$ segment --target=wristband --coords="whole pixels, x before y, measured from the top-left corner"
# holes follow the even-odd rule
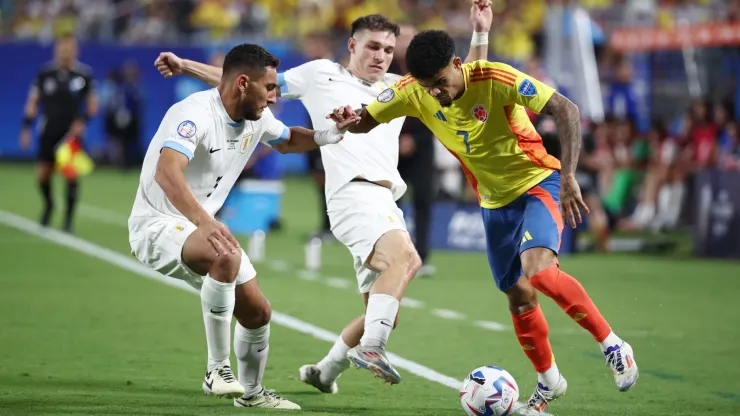
[[[488,43],[489,32],[473,32],[473,34],[471,40],[471,46],[475,47],[477,46],[481,46],[488,45],[489,41]]]
[[[318,146],[323,146],[327,144],[333,144],[337,143],[343,139],[344,131],[338,130],[336,126],[332,126],[331,128],[324,130],[314,132],[314,140]]]
[[[23,120],[23,127],[26,128],[30,128],[32,125],[34,121],[34,119],[33,117],[25,116]]]

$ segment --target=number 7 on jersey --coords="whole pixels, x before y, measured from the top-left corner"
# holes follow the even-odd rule
[[[468,141],[469,137],[469,133],[466,131],[457,131],[456,134],[463,137],[463,140],[466,147],[466,153],[469,154],[470,152],[470,146]]]

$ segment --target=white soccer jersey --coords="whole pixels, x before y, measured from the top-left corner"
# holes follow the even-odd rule
[[[370,104],[378,94],[398,81],[402,77],[387,73],[384,78],[371,85],[355,77],[344,66],[322,58],[291,69],[277,75],[282,97],[300,99],[309,113],[314,129],[320,130],[332,127],[335,123],[325,117],[338,107],[348,105],[356,109]],[[383,180],[391,182],[393,197],[397,200],[404,194],[407,188],[398,171],[399,137],[405,118],[398,118],[387,124],[381,124],[366,134],[356,134],[346,133],[343,140],[339,143],[320,147],[326,177],[326,200],[329,201],[334,193],[355,177],[361,177],[371,181],[379,181]]]
[[[187,156],[190,161],[184,173],[189,187],[202,207],[212,216],[222,207],[228,194],[260,141],[268,145],[277,143],[289,137],[289,129],[272,115],[269,109],[265,109],[260,120],[235,122],[226,114],[218,90],[214,88],[206,91],[195,93],[170,107],[149,146],[143,163],[140,181],[131,215],[133,217],[171,216],[184,218],[168,199],[154,177],[160,152],[165,147],[173,149]]]

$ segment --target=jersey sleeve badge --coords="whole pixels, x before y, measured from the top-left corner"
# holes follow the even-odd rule
[[[519,94],[526,97],[531,97],[536,95],[537,94],[537,90],[535,86],[530,80],[526,79],[525,79],[520,85],[518,89]]]
[[[380,93],[377,97],[378,102],[383,103],[387,103],[391,101],[394,98],[395,94],[394,90],[391,88],[387,88],[387,89]]]
[[[186,120],[179,124],[177,131],[180,136],[187,139],[194,137],[196,133],[197,129],[195,123],[189,120]]]

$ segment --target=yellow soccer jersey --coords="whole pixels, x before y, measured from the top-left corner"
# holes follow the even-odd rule
[[[483,61],[478,61],[462,65],[466,90],[459,99],[453,101],[451,107],[443,107],[410,75],[405,76],[392,87],[384,91],[365,109],[377,122],[386,123],[401,116],[413,116],[419,118],[460,162],[468,180],[476,191],[482,207],[491,209],[505,206],[560,168],[560,161],[546,152],[541,138],[530,121],[523,106],[539,113],[553,94],[554,89],[506,64]]]

